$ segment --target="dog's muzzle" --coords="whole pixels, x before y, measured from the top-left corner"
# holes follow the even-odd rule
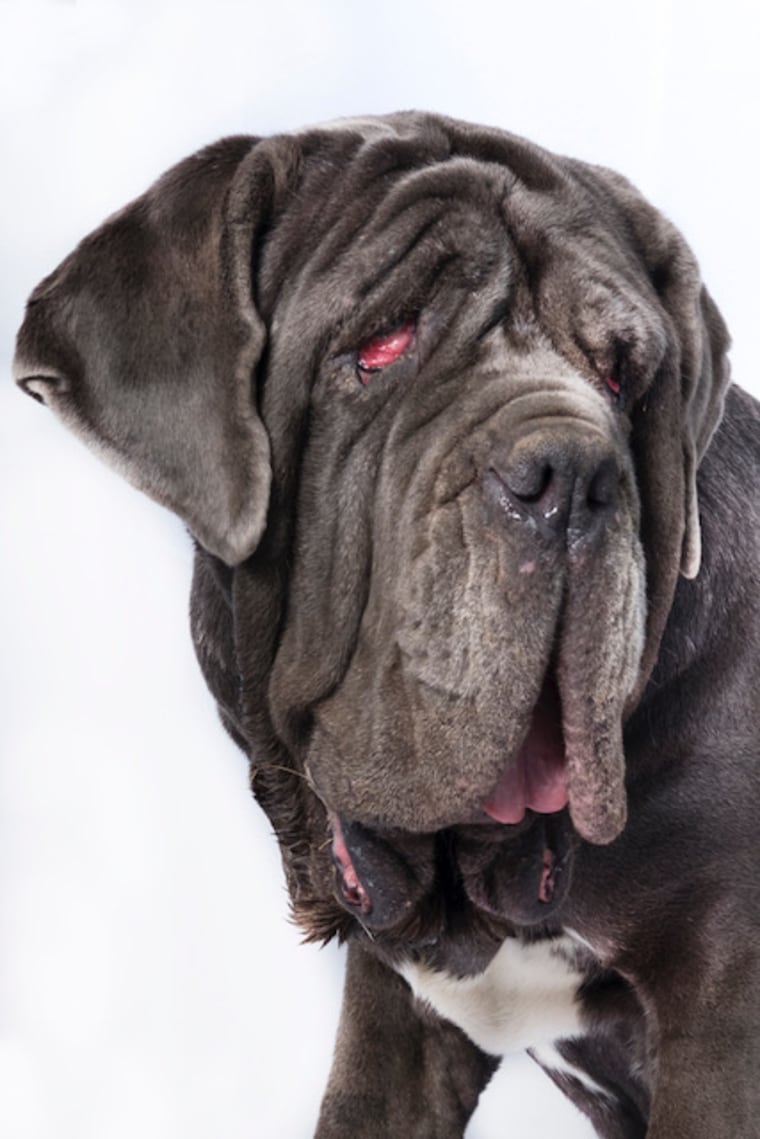
[[[617,509],[620,472],[614,448],[601,433],[590,427],[573,425],[572,433],[560,427],[533,429],[519,438],[503,461],[494,463],[482,476],[485,495],[514,522],[523,523],[542,541],[565,546],[571,556],[581,545],[588,552],[600,540]]]

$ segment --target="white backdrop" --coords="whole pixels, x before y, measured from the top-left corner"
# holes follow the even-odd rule
[[[9,1139],[308,1139],[327,1070],[338,1008],[340,953],[303,946],[289,923],[275,844],[247,791],[245,762],[223,734],[193,660],[186,619],[191,549],[180,524],[107,472],[40,407],[16,393],[6,377],[0,389],[0,447],[3,554],[0,566],[2,761],[0,768],[0,1132]],[[759,392],[755,364],[760,234],[757,218],[759,77],[758,30],[749,0],[636,0],[531,0],[530,5],[480,0],[386,0],[373,6],[348,0],[178,3],[91,0],[69,3],[0,0],[1,283],[0,354],[5,374],[26,293],[82,236],[180,156],[225,133],[267,133],[341,115],[417,106],[503,126],[558,150],[620,168],[683,228],[734,333],[734,376]],[[552,1134],[574,1139],[591,1135],[586,1124],[526,1059],[516,1059],[493,1082],[467,1135],[473,1139]]]

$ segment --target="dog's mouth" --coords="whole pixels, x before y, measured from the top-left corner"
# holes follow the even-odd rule
[[[484,813],[496,821],[505,824],[517,824],[522,822],[528,810],[544,815],[553,814],[562,810],[569,804],[568,769],[562,726],[562,717],[559,690],[552,671],[544,682],[542,691],[533,713],[529,731],[514,761],[509,764],[483,806]]]
[[[528,733],[519,751],[484,802],[479,817],[431,835],[371,828],[333,812],[329,813],[337,894],[342,904],[370,930],[385,930],[404,922],[415,909],[428,907],[431,893],[436,892],[458,907],[473,906],[490,917],[528,926],[548,919],[565,897],[570,875],[572,828],[568,813],[568,767],[564,745],[559,691],[553,673],[549,673],[534,711]]]
[[[574,850],[580,841],[611,843],[624,828],[626,811],[625,772],[622,735],[622,684],[607,684],[618,659],[578,636],[580,613],[566,617],[565,629],[547,670],[521,743],[479,801],[468,793],[460,817],[436,830],[422,827],[419,833],[368,819],[356,820],[339,808],[329,810],[336,893],[341,903],[369,930],[393,933],[406,929],[413,914],[421,924],[436,922],[445,929],[452,911],[467,912],[523,927],[551,921],[567,897]],[[608,698],[610,689],[621,692],[618,700]],[[425,802],[420,804],[420,818],[427,818]]]

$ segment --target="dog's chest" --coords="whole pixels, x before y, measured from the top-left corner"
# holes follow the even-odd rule
[[[585,975],[576,963],[576,949],[569,937],[529,943],[508,937],[485,971],[472,977],[458,978],[417,963],[407,962],[398,969],[417,997],[427,1003],[441,1016],[457,1025],[475,1044],[488,1053],[500,1055],[546,1046],[559,1039],[582,1034],[579,993]]]

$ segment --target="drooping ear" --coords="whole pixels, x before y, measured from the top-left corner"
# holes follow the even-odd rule
[[[541,253],[552,269],[537,276],[541,309],[551,315],[548,324],[561,350],[571,359],[578,358],[577,323],[587,321],[586,331],[618,335],[633,351],[639,339],[648,356],[641,358],[641,371],[657,350],[660,366],[650,385],[626,409],[631,419],[631,439],[641,505],[641,536],[647,567],[647,629],[637,688],[629,704],[633,708],[655,664],[680,575],[693,579],[699,571],[701,545],[697,485],[698,467],[722,415],[725,393],[729,382],[728,335],[719,313],[703,286],[696,259],[679,231],[626,180],[615,172],[571,160],[561,160],[566,192],[557,196],[563,210],[576,211],[576,224],[569,239]]]
[[[256,406],[256,369],[265,343],[266,331],[255,309],[252,273],[254,237],[265,225],[281,175],[275,168],[279,157],[267,143],[241,137],[223,140],[172,168],[148,192],[93,232],[33,293],[18,337],[14,373],[23,390],[43,402],[135,486],[180,515],[201,545],[231,566],[241,562],[253,552],[265,528],[271,476],[269,440]]]
[[[700,570],[701,548],[697,478],[698,468],[721,418],[730,375],[727,354],[729,339],[725,324],[703,284],[695,257],[679,231],[622,177],[606,170],[594,169],[594,179],[617,210],[620,232],[626,232],[634,254],[643,266],[665,319],[665,349],[660,369],[649,390],[632,410],[632,439],[642,505],[642,536],[647,564],[648,613],[646,646],[641,669],[642,684],[655,662],[679,577],[695,578]]]
[[[661,402],[667,399],[672,405],[659,423],[650,417],[646,424],[651,443],[645,448],[652,462],[662,467],[665,451],[670,452],[683,471],[683,524],[679,568],[684,577],[695,578],[699,571],[701,545],[697,495],[697,470],[721,417],[730,375],[727,353],[730,343],[725,323],[703,284],[696,259],[678,229],[644,199],[626,179],[613,172],[596,168],[596,175],[623,210],[626,223],[659,300],[671,322],[672,341],[658,381]],[[664,466],[671,467],[672,458]]]
[[[697,470],[722,416],[725,392],[730,380],[730,370],[727,354],[730,341],[723,318],[705,287],[700,286],[697,302],[689,301],[685,313],[678,315],[684,359],[681,376],[681,395],[684,412],[683,441],[686,484],[685,530],[680,573],[689,580],[698,577],[701,559],[701,537],[697,493]]]

